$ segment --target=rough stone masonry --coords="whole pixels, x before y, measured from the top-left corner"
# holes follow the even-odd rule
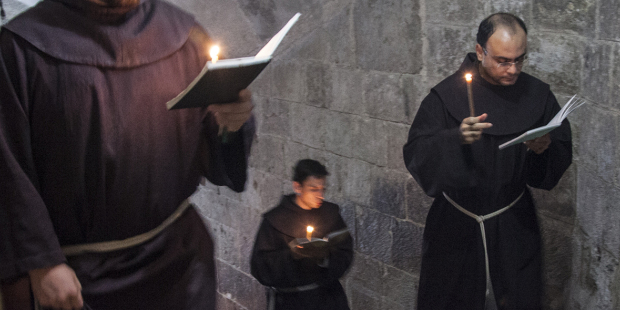
[[[212,232],[217,245],[219,309],[265,309],[265,290],[249,274],[249,257],[261,213],[274,206],[282,194],[290,192],[291,167],[298,159],[310,157],[324,162],[331,173],[326,199],[338,203],[355,238],[355,262],[343,282],[353,309],[415,309],[423,227],[430,202],[404,167],[401,148],[420,102],[432,86],[457,69],[466,52],[473,51],[478,23],[489,14],[499,11],[511,12],[523,18],[529,29],[529,64],[523,69],[549,83],[561,104],[577,92],[591,102],[571,115],[575,156],[573,164],[558,186],[551,192],[535,191],[544,242],[545,309],[620,309],[620,152],[618,141],[620,134],[620,0],[498,0],[385,0],[173,0],[176,4],[192,12],[231,57],[254,55],[296,11],[304,14],[276,51],[275,59],[253,84],[258,130],[251,159],[251,170],[246,192],[239,194],[207,184],[201,186],[193,197]],[[23,8],[14,0],[3,0],[10,18]]]

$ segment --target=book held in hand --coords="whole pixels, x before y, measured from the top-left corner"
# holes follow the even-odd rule
[[[274,52],[292,26],[296,23],[301,14],[297,12],[288,22],[255,56],[215,61],[207,61],[201,72],[192,82],[189,86],[173,99],[166,103],[168,110],[185,108],[204,107],[214,103],[228,103],[238,101],[238,93],[243,89],[247,88],[269,63],[271,60]]]
[[[510,146],[534,139],[542,136],[546,134],[559,127],[564,119],[573,111],[582,105],[586,102],[584,99],[574,95],[563,107],[554,117],[547,125],[530,130],[519,136],[518,137],[500,145],[499,148],[500,150]]]
[[[288,244],[292,251],[300,256],[305,257],[318,257],[323,256],[328,247],[334,246],[342,242],[347,239],[350,235],[348,229],[344,229],[335,231],[329,234],[323,238],[298,238],[294,239]]]

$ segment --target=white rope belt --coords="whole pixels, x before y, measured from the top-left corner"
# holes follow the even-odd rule
[[[65,256],[73,256],[85,253],[101,253],[114,251],[129,248],[143,243],[151,239],[161,232],[166,228],[176,221],[191,204],[188,199],[185,199],[174,212],[159,225],[155,228],[145,233],[125,239],[112,241],[73,245],[61,247],[62,251]]]
[[[486,282],[486,291],[485,296],[489,296],[492,284],[491,282],[489,262],[485,230],[484,221],[488,219],[492,218],[506,211],[516,204],[524,194],[523,192],[511,203],[507,206],[503,208],[489,214],[480,216],[473,213],[469,211],[462,207],[454,201],[443,191],[443,196],[456,208],[460,211],[472,218],[476,220],[479,224],[484,248],[485,260]]]

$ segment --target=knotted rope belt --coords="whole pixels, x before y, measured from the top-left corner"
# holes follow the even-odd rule
[[[480,216],[473,213],[469,211],[462,207],[454,201],[443,191],[443,196],[456,208],[460,211],[472,218],[476,220],[479,224],[484,248],[485,260],[486,282],[486,286],[485,297],[489,296],[492,285],[491,280],[488,254],[484,221],[488,219],[492,218],[506,211],[515,205],[520,199],[523,196],[524,192],[523,192],[511,203],[507,206],[503,208],[489,214]]]

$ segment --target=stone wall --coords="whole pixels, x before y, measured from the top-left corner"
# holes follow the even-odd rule
[[[407,0],[173,0],[176,4],[192,12],[230,57],[253,55],[296,11],[304,14],[277,50],[276,57],[253,85],[258,130],[252,152],[250,175],[246,192],[239,194],[207,184],[201,185],[193,197],[212,232],[217,246],[219,309],[265,309],[264,289],[249,273],[249,257],[261,214],[276,204],[282,194],[291,192],[291,168],[299,158],[313,158],[324,162],[330,171],[327,199],[341,205],[342,212],[355,238],[355,262],[343,281],[353,309],[414,309],[419,273],[422,231],[430,202],[403,166],[402,151],[408,129],[421,100],[433,85],[457,69],[466,52],[473,51],[477,25],[486,16],[497,11],[507,11],[522,16],[529,28],[529,65],[523,70],[548,82],[561,103],[577,92],[591,101],[572,115],[575,161],[555,190],[549,192],[534,190],[545,244],[545,309],[620,309],[620,208],[616,207],[620,194],[620,152],[617,142],[620,135],[620,24],[616,16],[620,13],[620,0],[503,0],[499,1]],[[15,0],[3,0],[8,7]]]
[[[529,65],[523,70],[547,81],[562,104],[576,92],[592,102],[569,117],[573,126],[575,160],[558,187],[550,192],[535,190],[545,249],[545,308],[550,309],[620,309],[620,273],[617,269],[620,252],[620,211],[613,210],[620,195],[619,151],[616,143],[619,132],[620,105],[619,101],[620,55],[620,25],[616,17],[620,11],[620,0],[596,0],[558,1],[551,0],[485,1],[422,0],[412,1],[335,0],[311,1],[248,0],[203,2],[194,0],[178,0],[178,4],[193,11],[214,37],[230,50],[232,56],[253,55],[297,10],[303,15],[276,53],[275,60],[252,86],[255,97],[258,130],[251,160],[251,175],[246,193],[238,194],[208,185],[202,186],[195,197],[217,241],[220,302],[219,309],[264,309],[264,290],[249,274],[249,256],[261,213],[275,205],[282,194],[290,192],[290,169],[298,159],[309,157],[323,161],[331,172],[327,199],[340,204],[345,218],[355,237],[355,262],[343,281],[353,309],[414,309],[420,264],[421,240],[425,218],[431,200],[425,196],[404,167],[401,151],[410,124],[422,99],[433,85],[457,69],[466,52],[473,51],[477,25],[486,16],[497,11],[507,11],[522,16],[529,28]]]

